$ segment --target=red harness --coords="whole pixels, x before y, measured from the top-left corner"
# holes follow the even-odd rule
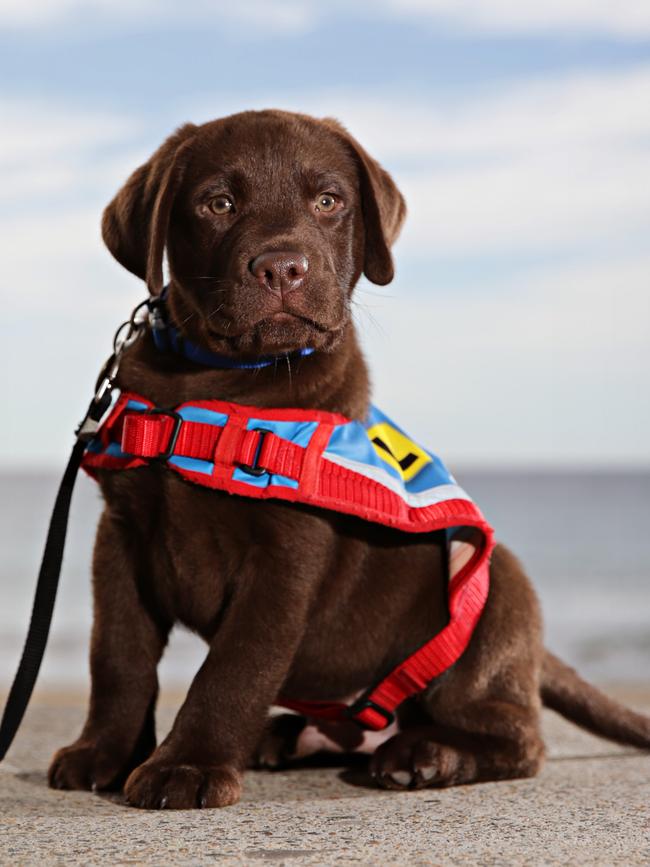
[[[148,399],[130,393],[122,395],[89,446],[82,464],[87,471],[132,469],[158,461],[190,482],[239,495],[299,502],[350,514],[408,532],[448,531],[450,553],[449,622],[438,634],[408,657],[380,682],[350,704],[339,702],[301,701],[280,697],[276,703],[309,716],[332,720],[354,720],[370,729],[382,729],[392,722],[396,708],[406,699],[424,690],[433,679],[451,667],[466,649],[486,602],[489,585],[489,558],[494,544],[492,531],[479,510],[449,475],[435,487],[415,494],[407,488],[401,496],[394,482],[400,468],[393,455],[386,470],[376,438],[370,441],[368,457],[357,461],[342,457],[334,442],[354,441],[357,454],[365,426],[334,413],[291,409],[269,410],[214,400],[189,402],[171,410],[158,410]],[[438,461],[436,472],[448,472],[436,457],[419,449],[422,462]]]

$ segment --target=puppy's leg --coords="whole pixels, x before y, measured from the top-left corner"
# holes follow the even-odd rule
[[[49,769],[49,782],[52,787],[74,789],[103,789],[119,787],[130,771],[146,758],[155,748],[154,708],[158,689],[156,667],[165,644],[168,630],[155,623],[146,609],[138,592],[135,557],[131,548],[127,529],[105,511],[100,521],[95,548],[93,570],[94,616],[91,651],[91,694],[88,716],[80,737],[72,744],[59,750],[54,756]]]
[[[313,576],[307,573],[307,566],[286,561],[278,547],[271,553],[268,549],[253,551],[239,573],[236,586],[205,660],[195,678],[169,735],[148,760],[130,775],[124,789],[128,802],[142,808],[226,807],[239,800],[243,774],[264,727],[269,708],[285,678],[304,629]]]
[[[387,733],[367,732],[352,720],[338,721],[330,721],[294,714],[279,714],[270,718],[253,756],[251,766],[257,769],[278,770],[309,757],[319,756],[327,764],[331,763],[332,756],[343,757],[357,753],[370,754],[382,740],[386,740],[393,735],[398,726],[393,725]]]
[[[543,760],[544,750],[539,728],[541,666],[543,655],[539,606],[531,585],[515,557],[502,546],[497,546],[492,557],[490,591],[486,607],[467,651],[450,671],[445,674],[421,702],[431,721],[404,731],[378,748],[371,761],[371,770],[380,784],[389,788],[440,786],[531,776],[537,772]]]
[[[296,714],[282,713],[268,719],[265,729],[256,747],[250,764],[251,768],[273,770],[285,767],[298,757],[298,744],[300,737],[308,725],[308,721],[306,717]]]

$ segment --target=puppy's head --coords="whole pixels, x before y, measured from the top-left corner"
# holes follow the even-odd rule
[[[147,282],[150,293],[159,294],[163,284],[163,258],[166,250],[171,278],[170,304],[173,317],[187,337],[218,352],[232,354],[288,352],[300,348],[331,349],[350,320],[349,297],[362,271],[374,283],[385,285],[394,277],[390,247],[400,230],[405,214],[404,200],[390,177],[336,121],[272,110],[242,113],[199,126],[184,125],[157,150],[147,163],[136,170],[104,212],[103,237],[111,252],[122,265]]]

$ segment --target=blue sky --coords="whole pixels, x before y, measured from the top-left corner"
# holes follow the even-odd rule
[[[394,175],[410,206],[409,220],[396,249],[398,277],[390,287],[360,286],[358,324],[373,365],[376,402],[454,464],[591,464],[650,463],[650,111],[650,7],[632,0],[616,3],[549,0],[541,9],[510,0],[381,0],[370,2],[260,2],[101,2],[0,0],[0,104],[4,121],[0,149],[0,286],[4,315],[0,327],[3,389],[8,424],[3,425],[1,463],[6,466],[59,464],[115,324],[142,294],[142,285],[113,262],[99,240],[100,212],[121,182],[175,126],[251,107],[276,106],[338,116]]]

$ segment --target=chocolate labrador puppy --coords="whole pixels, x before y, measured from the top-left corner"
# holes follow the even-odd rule
[[[149,808],[222,807],[239,799],[244,769],[251,764],[276,766],[312,749],[373,750],[369,767],[378,785],[396,789],[523,777],[537,773],[544,756],[539,717],[542,702],[599,735],[650,748],[650,720],[612,702],[543,649],[538,601],[521,566],[506,548],[498,544],[491,559],[489,600],[468,648],[457,663],[399,711],[399,725],[381,736],[365,734],[357,725],[317,725],[296,715],[268,716],[277,694],[303,699],[337,699],[363,691],[439,631],[447,621],[444,542],[439,533],[409,534],[336,513],[278,501],[258,501],[191,485],[155,463],[134,471],[98,474],[105,502],[94,553],[94,620],[91,655],[92,689],[88,717],[78,741],[55,754],[48,777],[55,788],[123,788],[129,804]],[[390,250],[405,217],[404,200],[391,178],[335,120],[263,110],[178,129],[130,178],[104,212],[103,237],[113,256],[157,294],[163,289],[163,253],[169,260],[168,314],[187,340],[233,359],[287,354],[288,363],[253,371],[210,369],[156,350],[148,334],[127,350],[117,384],[168,408],[188,400],[218,398],[255,406],[324,409],[362,421],[369,407],[369,376],[351,318],[351,295],[361,274],[380,286],[394,277]],[[182,623],[203,637],[210,648],[167,737],[157,748],[154,727],[158,664],[173,624]],[[306,346],[315,351],[297,363],[290,354]]]

